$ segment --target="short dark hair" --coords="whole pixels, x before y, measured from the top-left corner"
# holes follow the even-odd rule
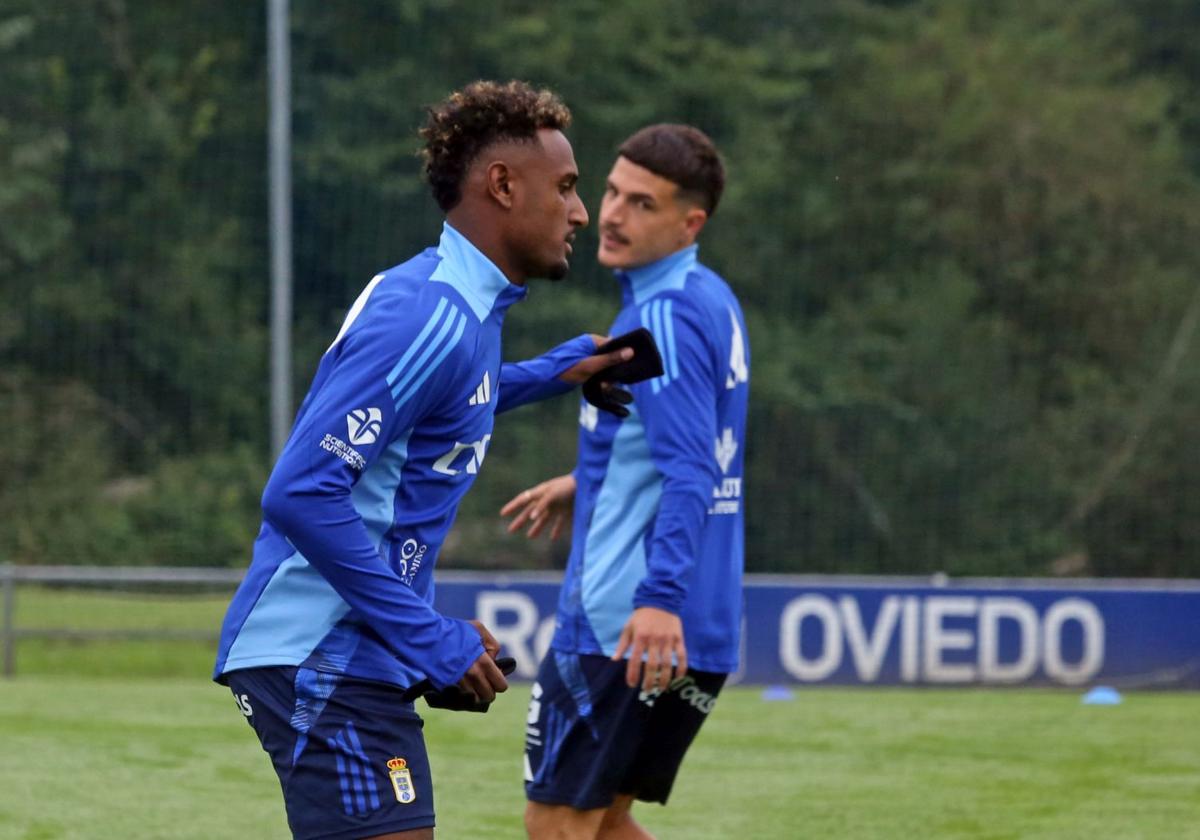
[[[539,129],[565,130],[571,123],[570,111],[555,93],[546,89],[538,90],[522,81],[476,81],[453,93],[439,105],[427,108],[428,119],[419,132],[425,144],[421,152],[425,162],[424,171],[436,200],[443,211],[449,211],[461,201],[463,180],[471,164],[485,148],[499,141],[535,141]]]
[[[711,217],[719,203],[725,183],[725,170],[720,156],[711,139],[701,130],[689,125],[664,123],[648,126],[638,131],[626,140],[617,151],[619,155],[659,176],[677,184],[682,194],[702,207]]]

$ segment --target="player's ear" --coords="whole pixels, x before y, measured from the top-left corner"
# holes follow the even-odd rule
[[[494,161],[488,165],[486,172],[486,184],[489,197],[507,209],[511,209],[513,202],[513,173],[509,166],[503,161]]]
[[[708,213],[703,209],[699,207],[692,207],[686,213],[684,219],[684,227],[687,236],[694,240],[698,235],[706,223],[708,218]]]

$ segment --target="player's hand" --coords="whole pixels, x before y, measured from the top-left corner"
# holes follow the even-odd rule
[[[529,527],[526,536],[531,539],[538,537],[549,523],[550,527],[549,539],[553,540],[559,537],[572,518],[576,482],[573,475],[569,474],[548,480],[522,492],[507,502],[500,510],[501,517],[515,516],[507,527],[508,533],[515,533],[528,523]]]
[[[677,615],[654,607],[645,606],[636,608],[622,630],[613,661],[620,661],[628,649],[629,655],[625,682],[632,688],[641,687],[643,691],[666,690],[672,681],[685,675],[687,670],[687,658],[681,619]]]
[[[614,365],[632,359],[634,355],[632,348],[623,348],[609,353],[588,356],[563,372],[558,378],[563,381],[576,385],[583,383],[596,373]],[[599,335],[591,334],[596,347],[606,342],[609,338]]]
[[[480,635],[486,653],[494,659],[497,656],[500,649],[500,644],[481,621],[477,620],[470,620],[469,622],[477,631]]]
[[[501,693],[507,690],[507,681],[490,654],[484,653],[475,661],[457,684],[459,688],[473,696],[479,703],[486,704],[491,703],[495,698],[497,693]]]
[[[457,684],[462,689],[473,695],[478,702],[485,704],[491,703],[497,694],[507,690],[507,681],[495,662],[495,655],[500,649],[497,641],[480,621],[470,621],[480,634],[485,650],[475,661]]]

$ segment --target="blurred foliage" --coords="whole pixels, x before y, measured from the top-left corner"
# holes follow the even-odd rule
[[[616,145],[648,121],[689,121],[709,132],[723,149],[731,175],[725,200],[702,240],[702,259],[732,280],[746,307],[755,359],[747,489],[749,570],[982,574],[1200,575],[1200,478],[1193,466],[1200,407],[1200,252],[1200,7],[1184,0],[833,2],[571,0],[565,3],[366,0],[348,4],[292,2],[296,275],[295,381],[301,394],[349,304],[368,277],[434,241],[441,219],[419,178],[416,131],[426,106],[474,77],[520,78],[557,89],[572,107],[582,193],[593,213]],[[22,562],[241,564],[248,556],[267,459],[267,302],[265,25],[263,3],[162,4],[148,0],[0,1],[0,423],[0,557]],[[547,566],[566,549],[505,536],[495,511],[516,490],[572,466],[576,405],[568,398],[500,417],[485,472],[464,505],[444,562],[485,567]],[[579,259],[567,285],[538,285],[508,319],[506,356],[527,357],[577,331],[604,331],[617,307],[613,281],[589,259]],[[579,254],[596,246],[590,229]]]

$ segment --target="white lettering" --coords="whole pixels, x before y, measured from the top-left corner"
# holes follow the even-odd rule
[[[487,433],[481,440],[473,442],[471,445],[474,450],[474,456],[471,462],[467,466],[468,473],[475,474],[482,465],[486,456],[486,450],[487,446],[490,441],[491,435]]]
[[[419,544],[416,539],[409,538],[402,543],[398,560],[399,564],[399,574],[401,578],[407,585],[412,586],[414,580],[421,567],[428,548],[427,544]]]
[[[695,683],[695,678],[689,675],[674,680],[669,684],[668,691],[676,691],[681,699],[706,715],[710,713],[715,705],[715,697],[710,693],[702,691]]]
[[[738,477],[722,479],[722,484],[718,487],[714,486],[713,491],[713,498],[718,499],[733,499],[740,498],[741,494],[741,487],[742,479]]]
[[[348,446],[345,442],[330,434],[326,434],[319,443],[319,447],[341,459],[354,469],[361,471],[365,466],[365,459],[354,449]]]
[[[1094,604],[1079,598],[1067,598],[1052,605],[1045,615],[1043,625],[1043,660],[1046,673],[1051,679],[1070,685],[1085,683],[1101,669],[1104,658],[1104,621]],[[1082,655],[1079,662],[1072,665],[1064,662],[1062,654],[1062,627],[1068,621],[1075,621],[1080,625],[1082,632]]]
[[[837,610],[827,597],[813,594],[801,596],[788,604],[783,613],[780,623],[780,657],[786,671],[799,680],[809,682],[825,679],[837,669],[842,657],[842,634]],[[822,653],[814,660],[807,660],[802,653],[802,625],[805,618],[813,618],[822,625]]]
[[[1028,679],[1036,670],[1038,662],[1038,639],[1039,625],[1037,612],[1029,603],[1013,597],[982,598],[979,616],[978,658],[980,679],[987,683],[1016,683]],[[1000,623],[1003,619],[1015,622],[1019,631],[1018,654],[1016,661],[1008,663],[999,662],[1000,634]]]
[[[526,722],[528,727],[534,727],[538,722],[540,717],[541,707],[540,699],[543,693],[540,683],[535,682],[531,690],[531,697],[528,709]],[[540,732],[536,734],[540,735]]]
[[[462,471],[458,469],[453,469],[450,465],[459,454],[472,446],[471,444],[456,443],[454,448],[442,456],[433,464],[432,469],[437,472],[447,475],[456,475]]]
[[[959,683],[972,681],[976,673],[975,665],[966,663],[954,664],[946,663],[942,657],[943,651],[968,650],[972,645],[974,637],[971,632],[964,630],[950,630],[944,627],[943,619],[947,617],[971,617],[977,613],[977,598],[962,596],[932,596],[925,599],[923,628],[924,656],[924,676],[927,681],[941,683]]]
[[[1066,685],[1085,683],[1102,670],[1105,652],[1105,627],[1103,617],[1095,605],[1081,598],[1067,598],[1051,604],[1043,616],[1031,603],[1014,596],[983,597],[954,595],[884,596],[872,624],[868,627],[856,596],[849,594],[838,596],[836,603],[827,595],[812,593],[795,598],[785,606],[780,621],[779,664],[794,678],[806,682],[826,680],[841,669],[847,647],[857,679],[867,684],[877,681],[890,655],[899,658],[899,679],[905,683],[961,684],[965,683],[1014,684],[1034,678],[1040,666],[1049,680]],[[1065,660],[1066,651],[1071,651],[1071,661]]]
[[[894,595],[884,598],[874,625],[873,631],[868,638],[864,628],[857,600],[850,596],[842,596],[839,600],[839,606],[854,665],[860,679],[865,682],[873,682],[877,679],[900,613],[900,599]]]
[[[536,676],[537,662],[527,643],[537,627],[538,615],[536,605],[530,597],[518,591],[505,590],[501,591],[481,591],[476,598],[476,614],[481,622],[490,630],[496,639],[516,661],[516,673],[525,677]],[[501,623],[502,613],[515,617]]]
[[[433,470],[439,473],[452,476],[457,475],[463,471],[451,466],[460,453],[468,450],[472,450],[472,456],[465,467],[467,473],[473,475],[477,473],[483,462],[486,455],[486,450],[491,438],[491,434],[486,434],[481,440],[468,443],[456,443],[452,449],[436,460],[432,466]]]
[[[918,598],[914,596],[906,596],[904,600],[902,613],[901,636],[901,681],[914,684],[919,678],[919,649],[918,645],[919,633],[919,617],[920,603]]]

